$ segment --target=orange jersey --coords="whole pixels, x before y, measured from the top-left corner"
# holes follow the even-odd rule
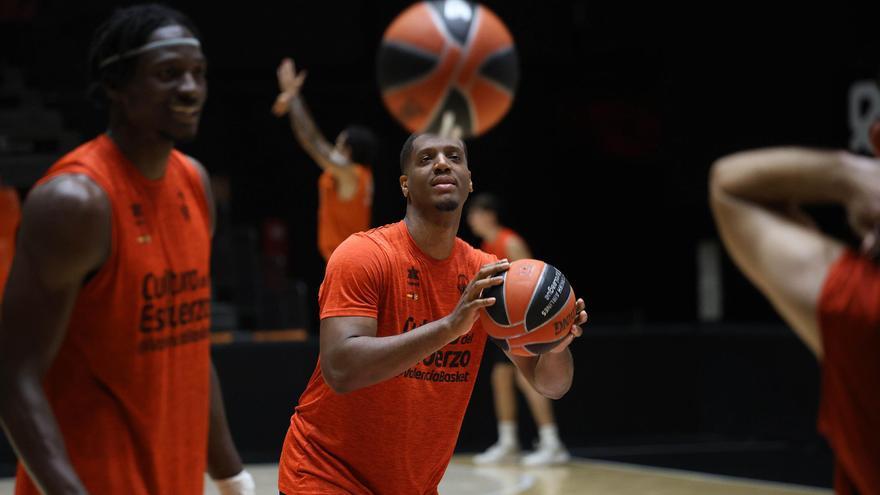
[[[17,192],[14,188],[8,187],[0,187],[0,304],[2,302],[6,281],[8,277],[14,253],[16,232],[20,221],[21,213],[20,204]]]
[[[318,240],[319,249],[325,260],[329,260],[331,254],[346,238],[352,234],[369,229],[373,194],[373,178],[370,169],[364,166],[355,164],[354,169],[357,176],[357,189],[355,195],[349,200],[340,199],[336,190],[336,180],[329,171],[323,172],[319,179]]]
[[[509,258],[511,257],[507,251],[508,242],[511,238],[520,239],[522,238],[514,231],[508,228],[502,228],[496,237],[492,242],[482,242],[481,249],[486,252],[494,255],[500,259]]]
[[[823,340],[822,389],[819,416],[819,429],[826,437],[835,454],[836,462],[835,491],[838,495],[880,494],[880,268],[868,259],[848,250],[830,269],[820,299],[818,316]]]
[[[280,462],[279,489],[287,495],[339,493],[360,494],[434,494],[451,458],[482,357],[486,336],[478,324],[470,331],[390,380],[342,395],[333,392],[323,380],[320,360],[291,420]],[[496,259],[457,239],[451,257],[438,262],[422,252],[412,240],[404,221],[350,236],[331,256],[319,294],[320,318],[351,316],[376,318],[378,338],[419,330],[419,326],[451,314],[466,286],[482,265]]]
[[[49,170],[41,183],[63,174],[81,174],[89,177],[107,194],[112,210],[110,256],[79,292],[62,345],[45,378],[44,386],[74,468],[91,494],[202,494],[208,438],[210,365],[209,344],[210,312],[210,217],[200,173],[184,155],[173,150],[163,179],[149,181],[126,159],[108,136],[102,135],[66,155]],[[15,489],[18,495],[40,493],[20,465]]]

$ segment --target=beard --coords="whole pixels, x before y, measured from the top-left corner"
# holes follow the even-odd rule
[[[435,208],[440,211],[444,212],[448,212],[455,211],[459,206],[458,202],[452,199],[445,199],[435,204]]]

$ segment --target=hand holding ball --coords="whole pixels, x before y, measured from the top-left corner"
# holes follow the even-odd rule
[[[494,305],[479,310],[479,318],[486,333],[512,355],[527,356],[539,355],[553,350],[568,336],[577,320],[579,311],[574,293],[565,276],[556,268],[539,260],[524,259],[511,262],[509,269],[502,274],[504,280],[502,284],[483,289],[482,298],[494,297],[496,301]]]

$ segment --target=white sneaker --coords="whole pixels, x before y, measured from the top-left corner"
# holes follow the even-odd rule
[[[473,457],[473,462],[478,465],[497,464],[517,461],[520,453],[520,449],[518,444],[509,444],[495,443],[484,452]]]
[[[569,453],[562,444],[545,445],[538,443],[536,450],[524,456],[521,461],[524,466],[545,466],[565,463],[569,461],[570,457]]]

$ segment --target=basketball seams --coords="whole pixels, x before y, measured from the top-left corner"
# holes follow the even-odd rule
[[[556,342],[560,339],[555,339],[559,333],[554,333],[554,335],[550,337],[550,340],[530,340],[527,338],[536,339],[535,336],[539,334],[538,330],[542,329],[547,325],[556,323],[556,319],[562,310],[569,307],[575,308],[575,303],[573,291],[570,290],[561,307],[560,312],[558,312],[552,317],[543,322],[539,327],[529,332],[508,338],[514,340],[525,340],[528,342],[522,343],[513,343],[514,346],[519,347],[530,345],[543,344]]]
[[[483,82],[491,86],[495,89],[508,95],[513,99],[515,97],[515,93],[508,88],[500,84],[492,79],[479,74],[478,73],[477,78]]]
[[[430,46],[419,43],[419,28],[398,26],[398,30],[407,36],[389,38],[384,36],[383,47],[404,57],[408,54],[422,66],[406,73],[406,77],[393,78],[380,85],[384,104],[404,127],[412,131],[437,132],[445,115],[449,113],[456,117],[455,123],[465,137],[481,134],[498,123],[511,106],[518,79],[515,44],[512,37],[501,19],[485,6],[466,0],[452,12],[445,10],[446,0],[420,2],[418,17],[407,17],[407,23],[423,23],[421,28],[431,40]],[[407,11],[403,12],[391,25],[396,26]],[[410,62],[403,58],[399,63],[409,66]]]
[[[412,52],[419,55],[423,55],[436,61],[434,68],[423,75],[416,78],[410,79],[405,82],[394,85],[385,86],[381,92],[386,94],[393,93],[402,90],[414,85],[419,84],[430,78],[434,71],[439,67],[446,49],[439,55],[429,52],[415,45],[401,41],[396,40],[394,41],[385,41],[383,45],[406,51]]]
[[[483,73],[484,68],[497,60],[509,55],[516,57],[516,48],[512,43],[511,45],[501,47],[494,51],[487,54],[482,62],[476,70],[476,76],[484,80],[494,83],[493,85],[501,85],[501,83],[493,78]],[[512,87],[502,86],[504,91],[512,96],[515,92],[519,77],[518,70],[517,75]]]
[[[504,311],[507,318],[508,324],[512,321],[510,316],[509,307],[507,303],[509,299],[506,293],[509,286],[506,284],[508,271],[503,272],[503,282],[502,290],[504,293]],[[523,322],[521,321],[514,324],[507,325],[506,327],[509,328],[513,326],[519,325]]]
[[[523,317],[523,327],[528,334],[530,331],[534,330],[528,327],[528,316],[532,306],[541,293],[540,289],[543,284],[548,272],[549,265],[545,263],[542,268],[542,271],[535,286],[534,286],[532,294],[528,304],[525,309]]]
[[[448,45],[460,47],[461,56],[451,74],[449,82],[446,86],[444,93],[430,113],[428,128],[437,122],[438,115],[447,100],[452,89],[460,89],[459,93],[463,95],[466,101],[472,129],[463,129],[467,135],[477,128],[476,110],[469,94],[463,88],[459,86],[457,80],[467,60],[467,56],[477,30],[482,21],[482,6],[471,4],[473,8],[473,18],[469,26],[465,44],[461,45],[448,30],[445,23],[435,8],[429,9],[433,21],[449,44],[445,47],[440,59],[441,61],[448,51]]]
[[[545,324],[553,319],[560,313],[567,303],[571,296],[571,288],[566,277],[559,269],[548,264],[545,264],[545,268],[539,280],[525,313],[524,326],[529,333],[540,328]],[[547,267],[553,268],[554,279],[557,272],[560,277],[560,283],[563,287],[562,291],[568,293],[564,301],[556,305],[553,312],[543,316],[544,323],[534,328],[529,328],[527,324],[529,312],[536,301],[540,296],[542,291],[538,291],[545,279],[544,277],[548,275]]]
[[[466,41],[466,45],[462,47],[462,56],[453,74],[453,85],[459,87],[460,91],[465,97],[467,104],[468,111],[470,115],[471,129],[467,130],[469,134],[479,127],[478,122],[476,109],[470,94],[467,89],[458,85],[458,79],[468,60],[470,49],[475,40],[482,23],[483,9],[480,5],[475,5],[474,12],[474,17],[470,25]]]
[[[460,47],[461,57],[452,71],[441,97],[437,99],[435,104],[426,120],[427,124],[426,128],[430,129],[437,121],[440,112],[448,98],[450,92],[456,84],[456,76],[460,72],[461,60],[466,59],[467,50],[466,52],[467,45],[461,45],[448,30],[445,21],[440,17],[439,12],[434,8],[429,9],[429,11],[433,22],[447,42],[444,46],[439,59],[441,63],[450,49]],[[469,29],[473,29],[476,19],[472,19]],[[470,33],[469,31],[467,42],[470,43]]]

